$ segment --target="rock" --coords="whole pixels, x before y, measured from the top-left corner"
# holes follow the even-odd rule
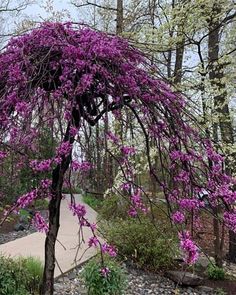
[[[176,283],[180,285],[189,286],[198,286],[203,282],[203,278],[200,278],[202,277],[196,275],[189,272],[179,271],[168,271],[166,274],[167,277]]]
[[[198,257],[197,265],[199,266],[204,270],[206,270],[208,266],[212,259],[212,258],[207,257],[204,255],[200,255],[199,259]]]
[[[26,228],[26,224],[21,223],[17,223],[14,227],[14,230],[17,231],[21,231],[26,230],[27,226]]]
[[[77,275],[75,271],[71,272],[68,274],[69,281],[70,280],[74,280],[77,276]]]
[[[196,289],[202,293],[210,293],[214,292],[214,289],[210,287],[206,286],[198,286]]]

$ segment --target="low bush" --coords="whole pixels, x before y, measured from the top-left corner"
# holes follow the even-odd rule
[[[30,294],[25,287],[26,283],[25,271],[20,264],[16,261],[9,257],[0,256],[0,294],[3,295],[26,295]]]
[[[120,254],[129,259],[130,259],[142,267],[147,267],[153,270],[166,269],[173,265],[174,258],[178,252],[176,236],[173,229],[161,226],[154,227],[153,223],[147,218],[143,217],[139,219],[125,219],[127,220],[118,219],[108,222],[102,222],[100,229],[108,243],[116,245]]]
[[[99,215],[102,219],[109,220],[116,218],[123,218],[123,219],[127,218],[127,213],[129,209],[129,205],[128,202],[115,195],[113,195],[105,198],[99,211]]]
[[[97,211],[101,208],[103,204],[103,201],[100,197],[100,199],[94,196],[87,194],[86,193],[83,197],[83,201],[87,204],[92,208]]]
[[[85,266],[83,271],[81,275],[83,279],[88,290],[88,295],[120,295],[125,294],[124,292],[126,288],[127,282],[126,274],[124,270],[118,262],[111,258],[105,257],[104,261],[104,265],[102,266],[98,258],[91,259]]]
[[[3,295],[35,295],[39,293],[39,287],[42,279],[43,269],[42,263],[36,258],[32,257],[15,259],[8,257],[0,256],[0,294]]]
[[[30,294],[38,294],[39,288],[42,281],[43,273],[43,265],[41,261],[37,258],[33,257],[29,257],[25,258],[21,258],[20,261],[24,270],[25,270],[26,278],[26,288],[29,292],[30,290]]]
[[[213,264],[209,264],[207,270],[207,274],[209,279],[216,280],[223,280],[225,277],[225,273],[224,269],[217,266]]]

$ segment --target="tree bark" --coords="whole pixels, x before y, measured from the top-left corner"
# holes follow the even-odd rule
[[[42,284],[40,288],[40,295],[53,295],[54,289],[54,279],[55,261],[56,263],[55,254],[55,246],[57,238],[58,231],[60,226],[60,208],[62,197],[62,188],[65,174],[68,168],[71,161],[71,152],[69,155],[65,156],[62,160],[61,164],[56,167],[53,171],[52,178],[52,196],[49,205],[49,230],[46,237],[45,246],[45,260],[43,278]],[[74,137],[69,136],[70,124],[68,124],[66,132],[64,138],[64,142],[68,141],[73,145]]]
[[[124,23],[123,17],[124,19],[123,12],[123,0],[117,0],[117,11],[116,28],[116,33],[117,35],[121,35],[123,31],[123,21]]]
[[[234,144],[233,129],[227,98],[227,92],[225,83],[223,81],[224,73],[224,69],[222,63],[221,65],[219,60],[220,38],[220,24],[219,15],[221,10],[221,6],[218,2],[213,7],[211,20],[209,22],[208,54],[209,64],[209,76],[210,82],[213,88],[219,93],[214,96],[214,116],[216,116],[220,132],[222,145],[225,145],[226,149],[225,154],[229,155],[228,147],[230,147]],[[236,234],[229,230],[229,258],[231,262],[236,262]],[[222,253],[219,241],[218,242],[216,237],[215,242],[215,250],[216,262],[222,267]],[[232,173],[229,160],[225,163],[226,169],[226,173],[230,175]],[[217,223],[214,217],[214,232],[217,231]],[[218,130],[215,131],[217,138],[218,136]]]

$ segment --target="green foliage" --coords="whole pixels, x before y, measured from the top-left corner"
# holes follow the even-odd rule
[[[126,294],[124,293],[127,283],[126,275],[124,269],[120,265],[120,264],[113,259],[106,257],[105,256],[104,265],[102,268],[101,262],[99,262],[98,258],[91,259],[85,266],[84,271],[83,269],[82,275],[83,279],[88,290],[88,295],[117,295]],[[107,277],[102,276],[101,269],[106,266],[109,270]]]
[[[98,198],[89,194],[87,194],[83,196],[83,201],[95,210],[99,210],[101,207],[103,203],[103,200],[102,199],[98,199]]]
[[[216,291],[216,295],[227,295],[227,293],[221,288],[217,288]]]
[[[216,280],[223,280],[225,277],[225,273],[224,269],[217,266],[213,264],[209,264],[208,268],[207,269],[207,274],[209,279]]]
[[[30,294],[38,294],[39,288],[42,281],[43,273],[43,265],[41,261],[37,258],[33,257],[28,257],[26,258],[22,258],[18,261],[22,264],[23,269],[25,270],[26,278],[26,288],[29,292],[30,290]]]
[[[2,256],[0,256],[0,287],[1,295],[27,295],[29,294],[26,288],[25,289],[26,281],[25,271],[22,267],[21,264],[11,258]]]
[[[116,218],[127,218],[128,207],[128,203],[123,200],[121,200],[121,198],[115,195],[113,195],[104,199],[102,206],[99,211],[100,217],[105,220],[110,220]]]
[[[33,257],[24,258],[20,258],[15,260],[9,257],[0,256],[0,295],[27,295],[32,294],[30,295],[38,294],[39,290],[39,286],[42,280],[43,268],[42,263],[37,259]]]
[[[120,254],[130,259],[142,267],[147,267],[156,270],[161,268],[168,269],[173,263],[173,259],[178,250],[177,243],[175,236],[171,228],[158,227],[156,228],[148,218],[141,218],[140,220],[136,219],[130,219],[124,220],[118,219],[108,223],[103,223],[101,226],[101,230],[108,243],[115,244]]]
[[[46,199],[39,199],[35,200],[34,204],[35,210],[44,210],[48,209],[49,201]]]

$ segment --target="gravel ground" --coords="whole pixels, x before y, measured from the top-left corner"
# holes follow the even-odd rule
[[[128,268],[128,288],[125,294],[128,295],[178,295],[215,295],[218,293],[210,288],[202,286],[195,288],[184,288],[178,287],[170,280],[160,275],[142,271],[138,269]],[[68,274],[63,278],[58,279],[55,284],[55,295],[86,295],[87,292],[82,282],[79,277],[79,273],[82,271],[82,267],[77,269]]]
[[[21,238],[28,235],[33,233],[37,231],[34,227],[30,225],[29,227],[28,225],[26,230],[18,231],[12,230],[12,231],[5,233],[1,233],[0,231],[0,244],[4,244],[5,243],[10,242],[19,238]],[[48,218],[48,214],[47,210],[41,210],[41,214],[45,219],[47,222]],[[12,228],[13,229],[13,225]]]
[[[5,234],[0,233],[0,244],[3,244],[23,237],[33,233],[37,231],[31,226],[29,229],[21,231],[14,231],[7,233],[3,233]]]

